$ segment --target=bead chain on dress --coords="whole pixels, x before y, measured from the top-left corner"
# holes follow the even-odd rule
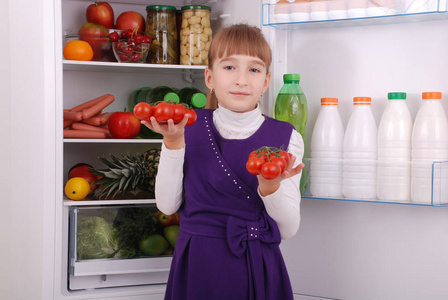
[[[208,134],[212,149],[214,152],[219,163],[224,171],[225,172],[227,172],[227,170],[222,163],[222,161],[221,161],[215,146],[213,142],[212,133],[210,127],[208,123],[207,117],[204,117],[207,130]],[[235,179],[233,179],[234,184],[238,186],[238,189],[242,190],[242,191],[245,195],[245,192]],[[227,173],[227,176],[229,177],[232,175],[229,173]],[[247,199],[250,199],[250,197],[248,194]]]

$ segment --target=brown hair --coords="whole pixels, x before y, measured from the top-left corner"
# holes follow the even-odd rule
[[[252,26],[245,24],[236,24],[231,26],[222,28],[214,36],[208,54],[208,68],[211,70],[215,60],[225,56],[238,55],[247,55],[260,58],[265,64],[268,73],[272,59],[272,55],[270,47],[261,31],[258,27]],[[218,101],[214,93],[209,91],[207,97],[207,103],[205,108],[217,108]]]

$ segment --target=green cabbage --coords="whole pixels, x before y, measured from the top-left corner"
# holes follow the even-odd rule
[[[113,258],[119,255],[118,243],[116,235],[116,229],[103,218],[95,216],[90,216],[88,217],[84,217],[78,220],[77,227],[77,260]]]

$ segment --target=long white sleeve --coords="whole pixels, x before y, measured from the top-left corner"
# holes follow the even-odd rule
[[[275,193],[264,197],[260,195],[265,205],[266,210],[269,216],[275,220],[279,228],[282,239],[287,239],[295,235],[299,227],[301,218],[300,213],[300,203],[301,201],[300,186],[301,173],[297,175],[284,180],[281,182],[280,187]],[[293,130],[288,149],[288,152],[292,153],[297,159],[294,165],[294,167],[301,163],[301,159],[303,155],[304,149],[303,141],[301,136],[297,131]]]
[[[182,202],[183,182],[183,169],[185,149],[173,150],[167,149],[166,146],[162,143],[159,165],[155,183],[155,195],[157,208],[165,214],[170,215],[176,212],[179,208]]]

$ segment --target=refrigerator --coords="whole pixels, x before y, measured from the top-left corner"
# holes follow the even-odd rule
[[[131,93],[140,87],[166,85],[177,87],[193,86],[206,91],[203,79],[204,66],[125,64],[113,62],[81,62],[64,60],[62,53],[66,30],[80,27],[85,21],[85,9],[94,1],[75,0],[8,1],[2,15],[6,21],[6,45],[1,54],[10,57],[1,78],[5,110],[9,112],[2,120],[4,145],[2,163],[6,170],[2,179],[5,192],[1,223],[5,239],[1,251],[6,270],[2,275],[1,293],[8,299],[162,299],[171,256],[80,261],[76,259],[76,232],[79,216],[113,213],[123,207],[154,207],[155,199],[84,201],[70,201],[64,197],[64,186],[69,168],[79,162],[89,163],[96,168],[103,167],[98,157],[104,155],[141,152],[161,145],[159,140],[71,139],[63,138],[63,110],[103,94],[112,93],[116,98],[107,111],[123,110]],[[297,73],[301,75],[300,83],[306,96],[309,110],[305,140],[305,163],[309,157],[309,143],[323,97],[338,97],[339,111],[345,127],[351,114],[353,97],[367,96],[372,98],[372,111],[378,124],[387,103],[387,92],[406,92],[408,106],[414,119],[421,104],[421,92],[441,91],[443,106],[448,113],[448,59],[448,18],[445,0],[431,1],[422,12],[405,13],[406,2],[397,2],[397,12],[391,15],[297,21],[277,19],[275,15],[276,1],[260,0],[169,0],[162,3],[180,8],[184,5],[206,5],[211,7],[212,28],[243,22],[260,27],[271,46],[273,53],[271,86],[262,100],[262,111],[272,117],[275,98],[283,84],[282,77],[284,73]],[[304,193],[301,202],[301,225],[296,236],[282,242],[281,247],[291,280],[295,299],[448,299],[448,289],[445,283],[448,273],[448,193],[443,182],[436,201],[428,205],[416,205],[411,203],[370,201],[355,199],[323,199]],[[146,18],[146,6],[161,3],[153,0],[109,0],[116,17],[123,11],[138,11]]]

